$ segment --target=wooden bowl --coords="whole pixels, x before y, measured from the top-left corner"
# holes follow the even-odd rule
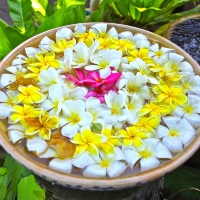
[[[200,135],[199,130],[193,141],[185,148],[183,152],[177,155],[171,160],[167,163],[159,166],[153,169],[135,174],[130,175],[120,176],[116,178],[103,178],[99,179],[95,178],[88,178],[83,176],[72,174],[65,174],[52,170],[46,165],[41,163],[36,160],[21,146],[14,145],[10,142],[6,133],[6,122],[1,120],[0,125],[0,143],[7,152],[16,160],[34,173],[54,183],[73,188],[77,189],[90,190],[114,190],[125,189],[138,186],[147,182],[153,181],[161,177],[170,172],[184,163],[188,159],[193,155],[200,145]],[[180,48],[171,42],[166,39],[148,31],[133,27],[124,25],[120,25],[111,23],[108,23],[108,28],[115,27],[118,32],[126,31],[130,31],[134,33],[140,33],[146,35],[149,39],[154,41],[165,47],[175,49],[178,54],[184,56],[185,60],[189,62],[193,67],[196,73],[196,74],[200,74],[200,68],[198,64],[185,52]],[[44,36],[47,36],[54,40],[56,31],[61,28],[57,28],[45,32],[35,36],[29,39],[17,47],[5,57],[0,64],[0,74],[2,74],[5,66],[9,66],[14,58],[20,53],[24,54],[24,48],[27,47],[32,46],[36,47]],[[85,23],[84,25],[88,28],[95,23]],[[69,25],[67,28],[74,29],[75,25]]]

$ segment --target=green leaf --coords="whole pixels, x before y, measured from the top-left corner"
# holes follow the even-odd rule
[[[62,6],[62,8],[58,10],[56,10],[54,14],[47,18],[41,25],[36,32],[36,34],[38,34],[45,31],[58,27],[59,27],[64,25],[65,16],[66,12],[66,7],[64,6]]]
[[[194,8],[188,11],[178,13],[172,14],[172,15],[161,20],[159,20],[155,19],[155,21],[156,23],[161,22],[163,23],[175,21],[175,20],[185,16],[185,17],[190,15],[199,14],[200,10],[200,5],[199,5]],[[151,24],[153,24],[152,22]]]
[[[44,1],[44,0],[41,2],[40,0],[40,2],[37,0],[31,0],[32,4],[32,9],[33,7],[34,11],[36,11],[40,13],[42,14],[40,15],[46,16],[46,6],[48,2],[47,0]]]
[[[49,2],[47,1],[49,0],[31,0],[32,4],[32,6],[34,14],[34,19],[35,19],[40,22],[46,21],[45,20],[46,18],[54,13],[53,9]]]
[[[74,14],[75,14],[73,23],[81,23],[85,22],[86,16],[86,14],[85,5],[79,5],[74,8],[73,9]],[[77,14],[78,13],[80,14]]]
[[[4,200],[13,200],[16,195],[17,190],[17,186],[21,175],[21,165],[19,163],[15,162],[12,173],[12,180],[10,185],[9,186],[6,199]]]
[[[168,24],[164,24],[164,25],[159,27],[154,33],[155,33],[161,36],[165,36],[164,35],[166,31],[170,25],[172,23],[166,23]]]
[[[3,31],[5,31],[0,25],[0,34],[1,38],[0,53],[0,60],[4,59],[2,58],[4,57],[13,49],[11,44],[5,32]]]
[[[87,21],[90,22],[98,22],[103,21],[103,13],[105,9],[105,7],[107,7],[110,3],[114,2],[118,2],[121,0],[104,0],[100,3],[99,8],[99,9],[93,12],[90,16]]]
[[[7,169],[2,167],[0,169],[0,200],[4,200],[6,196],[8,184],[8,177],[9,173]]]
[[[17,196],[19,200],[44,200],[45,198],[45,191],[37,184],[33,175],[31,175],[29,176],[24,178],[20,180],[20,181],[17,188],[18,194],[18,196]]]
[[[12,47],[12,49],[16,47],[18,45],[23,42],[27,39],[28,39],[28,38],[22,35],[14,28],[5,23],[4,21],[0,19],[0,26],[4,32],[5,35],[6,33],[6,36],[8,39]]]
[[[10,15],[14,23],[14,27],[21,33],[19,34],[25,35],[29,37],[32,36],[32,35],[34,31],[34,27],[32,21],[32,12],[31,1],[29,0],[8,0],[9,9],[10,13]]]

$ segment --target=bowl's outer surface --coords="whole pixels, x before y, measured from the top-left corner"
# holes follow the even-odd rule
[[[20,146],[14,145],[9,141],[6,131],[6,122],[1,120],[0,125],[0,143],[3,147],[13,158],[36,174],[53,182],[54,183],[73,188],[77,189],[90,190],[116,190],[129,188],[138,186],[141,184],[149,182],[155,180],[178,167],[182,164],[194,154],[200,145],[200,135],[199,130],[194,140],[185,148],[183,152],[174,157],[172,160],[167,163],[153,169],[147,171],[132,175],[122,176],[115,178],[105,178],[99,179],[93,178],[89,178],[72,174],[65,174],[49,169],[48,166],[41,163],[35,160],[22,148]],[[125,25],[110,23],[108,23],[108,28],[115,27],[118,32],[126,31],[130,31],[133,33],[140,33],[146,35],[149,39],[159,43],[161,45],[170,48],[175,49],[178,54],[184,56],[185,60],[189,62],[193,67],[196,73],[200,75],[200,68],[198,64],[185,52],[180,48],[168,40],[150,32],[137,28]],[[24,49],[25,47],[29,47],[31,46],[36,47],[44,36],[47,36],[54,40],[56,31],[63,27],[61,27],[44,32],[29,39],[17,47],[12,51],[4,58],[0,64],[0,74],[2,74],[4,70],[4,67],[9,66],[14,58],[20,53],[25,54]],[[94,23],[83,23],[89,29]],[[65,27],[67,27],[73,30],[76,25],[70,25]]]

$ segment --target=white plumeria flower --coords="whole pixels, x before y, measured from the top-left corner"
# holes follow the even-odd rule
[[[134,94],[140,95],[143,99],[150,99],[151,97],[149,89],[150,88],[146,85],[148,80],[147,77],[146,77],[142,75],[139,72],[135,75],[129,73],[130,76],[129,77],[126,83],[125,88],[123,88],[123,89],[128,96],[132,96]]]
[[[124,154],[128,163],[129,167],[133,169],[133,168],[136,164],[138,160],[141,168],[141,171],[144,171],[155,167],[161,164],[160,160],[158,159],[172,159],[172,156],[168,149],[157,139],[153,138],[147,138],[149,139],[144,139],[143,141],[145,145],[145,149],[141,150],[135,149],[126,149],[124,152]]]
[[[82,42],[81,44],[81,42],[75,45],[74,48],[75,52],[73,54],[72,62],[73,68],[80,68],[84,66],[88,65],[88,62],[91,55],[95,52],[99,45],[99,41],[98,40],[94,40],[96,41],[91,45],[89,49],[86,44]]]
[[[58,84],[54,84],[50,86],[49,91],[49,98],[42,102],[41,107],[46,110],[50,112],[48,113],[51,115],[59,115],[60,112],[62,108],[64,101],[63,94],[63,90],[62,85]]]
[[[112,27],[107,33],[107,24],[103,23],[99,23],[94,25],[90,28],[90,32],[92,32],[98,36],[101,37],[105,38],[106,37],[113,37],[117,39],[118,39],[118,33],[114,27]]]
[[[17,56],[12,62],[11,66],[18,67],[23,67],[20,65],[29,65],[27,64],[31,63],[31,61],[35,61],[37,60],[36,57],[36,53],[41,51],[40,50],[39,48],[30,47],[26,47],[25,50],[25,54],[26,52],[27,57],[21,54],[17,55]],[[25,68],[24,69],[25,71]]]
[[[104,104],[101,104],[100,100],[99,99],[94,97],[91,97],[86,100],[86,110],[90,113],[92,114],[93,118],[92,122],[95,123],[100,123],[103,127],[106,123],[104,119],[104,117],[105,117],[111,114],[111,112],[108,106]]]
[[[91,155],[86,151],[78,157],[74,158],[67,158],[63,159],[55,158],[50,161],[49,166],[52,169],[61,172],[65,173],[70,174],[74,166],[78,168],[82,169],[88,166],[89,165],[94,164],[95,162]]]
[[[12,125],[8,126],[7,131],[8,129],[8,134],[10,141],[14,144],[25,137],[24,135],[25,131],[25,129],[20,125],[22,124],[17,124],[19,123]]]
[[[73,35],[73,33],[71,29],[64,27],[66,28],[63,28],[59,29],[56,33],[56,42],[59,38],[66,39],[70,39]]]
[[[32,138],[27,138],[26,146],[28,150],[33,152],[37,154],[35,155],[39,155],[43,153],[47,150],[48,146],[46,142],[46,141],[41,138],[37,136],[36,136]],[[8,128],[8,134],[11,141],[11,142],[15,144],[17,142],[25,137],[24,133],[25,133],[26,130],[19,124],[13,124],[15,125],[10,125]]]
[[[67,86],[63,87],[63,85],[59,84],[53,84],[55,85],[51,85],[49,89],[49,98],[44,101],[40,106],[46,110],[49,110],[50,115],[55,115],[53,114],[59,115],[60,112],[64,102],[67,100],[70,100],[85,99],[84,97],[87,93],[87,89],[83,87],[77,87],[73,89],[71,89],[68,87]]]
[[[37,136],[33,137],[35,138],[28,138],[27,141],[26,146],[29,152],[30,151],[31,151],[37,154],[38,155],[43,153],[47,150],[48,146],[48,145],[45,140],[44,140],[41,138]]]
[[[196,76],[184,76],[181,80],[181,85],[183,85],[183,89],[189,94],[192,94],[200,96],[200,78],[197,74]]]
[[[187,119],[194,128],[196,128],[200,127],[200,115],[197,113],[200,113],[200,97],[196,95],[190,95],[189,93],[188,98],[188,102],[182,107],[177,107],[173,114],[173,115],[178,117]]]
[[[119,94],[113,91],[109,91],[109,93],[107,94],[105,94],[105,101],[107,105],[110,108],[111,114],[112,115],[104,117],[104,120],[107,121],[112,121],[111,125],[115,124],[118,121],[123,121],[127,119],[129,117],[130,113],[125,107],[126,101],[126,95],[122,93]]]
[[[130,115],[129,116],[126,120],[128,122],[132,124],[135,124],[138,120],[139,119],[137,113],[143,106],[144,104],[144,99],[137,95],[138,94],[134,94],[130,97],[127,97],[127,99],[125,107],[130,111]]]
[[[162,139],[162,143],[167,147],[172,154],[176,154],[182,151],[184,147],[188,145],[191,140],[195,137],[196,132],[195,130],[189,122],[184,118],[182,118],[174,116],[167,116],[169,117],[164,117],[162,118],[166,125],[167,126],[159,125],[156,131],[155,137]]]
[[[122,52],[120,51],[112,50],[106,49],[108,50],[102,50],[94,54],[90,57],[90,61],[96,65],[89,65],[85,67],[86,70],[91,71],[95,70],[99,70],[100,77],[103,78],[107,78],[111,73],[111,68],[109,67],[113,67],[116,69],[118,68],[121,62],[122,54]]]
[[[159,48],[159,47],[158,43],[156,43],[152,45],[149,47],[150,53],[149,51],[148,56],[153,58],[156,63],[161,64],[167,62],[169,53],[170,52],[174,51],[175,50],[163,47]]]
[[[0,78],[0,84],[1,88],[5,87],[13,83],[19,78],[24,75],[27,71],[27,69],[22,67],[22,65],[21,64],[14,66],[14,65],[7,68],[5,69],[10,72],[12,73],[6,74],[8,73],[3,73],[1,77]]]
[[[48,37],[46,35],[40,42],[38,46],[40,49],[43,49],[47,51],[52,51],[51,46],[51,45],[55,42]]]
[[[47,91],[52,86],[50,85],[59,84],[64,84],[64,80],[62,80],[62,77],[58,74],[57,70],[54,69],[56,68],[50,67],[46,70],[44,70],[39,74],[39,78],[40,82],[38,84],[43,92]]]
[[[92,116],[90,113],[85,111],[85,106],[86,108],[85,102],[84,102],[81,100],[74,100],[76,101],[70,100],[66,100],[68,101],[65,101],[62,108],[63,114],[60,118],[60,126],[63,126],[61,131],[63,135],[69,138],[72,138],[82,126],[90,126],[93,117]]]
[[[158,80],[153,76],[151,71],[150,70],[148,66],[142,59],[138,58],[137,57],[134,61],[130,62],[130,70],[133,71],[136,69],[144,76],[148,78],[148,82],[152,84],[158,84]]]
[[[184,61],[183,62],[184,57],[178,54],[174,53],[169,53],[169,61],[168,61],[172,66],[172,68],[176,67],[177,69],[181,71],[180,73],[179,71],[179,74],[183,74],[194,75],[194,72],[192,67],[188,62]]]
[[[138,33],[134,35],[129,31],[126,31],[119,33],[119,37],[123,39],[127,39],[133,42],[134,43],[136,48],[149,47],[150,45],[150,43],[145,35],[141,34]]]
[[[103,152],[100,152],[100,154],[101,158],[98,159],[95,164],[88,165],[84,170],[83,173],[83,175],[87,177],[98,178],[106,177],[107,174],[111,179],[120,175],[126,170],[127,166],[126,159],[123,153],[120,148],[116,147],[115,148],[115,155],[111,158],[106,157]]]
[[[0,92],[0,98],[1,96],[0,103],[0,119],[4,119],[9,116],[10,116],[12,109],[16,104],[16,96],[18,93],[19,92],[8,91],[5,93],[1,91]]]

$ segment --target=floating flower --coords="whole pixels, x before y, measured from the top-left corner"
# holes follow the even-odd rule
[[[140,150],[145,148],[145,143],[144,145],[143,139],[149,138],[151,135],[148,131],[144,130],[141,129],[135,126],[131,126],[127,128],[125,129],[127,130],[122,130],[124,129],[119,130],[117,134],[122,140],[122,148],[125,149],[133,147]]]
[[[117,94],[116,92],[112,91],[109,92],[109,93],[105,95],[105,101],[107,105],[110,108],[111,112],[111,116],[109,117],[113,118],[114,121],[115,119],[115,124],[118,121],[123,121],[128,118],[129,114],[130,114],[128,110],[125,108],[124,108],[126,101],[126,95],[122,94]]]
[[[38,62],[32,63],[31,63],[29,68],[27,69],[31,70],[33,66],[35,69],[35,67],[39,67],[43,70],[45,70],[49,68],[50,67],[54,67],[56,69],[60,66],[60,62],[59,61],[55,59],[55,53],[53,52],[49,52],[51,53],[48,53],[45,55],[38,53],[36,53],[36,56],[38,60]]]
[[[188,145],[191,140],[192,140],[196,133],[195,129],[194,129],[188,121],[184,118],[177,117],[173,116],[167,116],[169,117],[164,117],[162,118],[165,123],[167,127],[163,126],[164,125],[159,125],[156,131],[155,137],[160,138],[162,139],[162,143],[167,147],[172,154],[176,154],[182,151],[184,147]]]
[[[109,177],[112,178],[116,177],[123,173],[127,167],[125,156],[119,148],[116,148],[116,152],[114,157],[110,158],[104,157],[104,154],[100,154],[102,158],[98,159],[98,161],[94,164],[87,166],[83,172],[83,175],[87,177],[99,178],[106,177],[107,173]]]
[[[187,98],[185,94],[184,93],[183,89],[181,87],[175,86],[168,87],[164,82],[160,82],[158,85],[153,88],[153,91],[158,95],[157,97],[157,101],[163,104],[168,105],[174,107],[176,107],[178,105],[183,105],[187,102]]]
[[[121,144],[120,139],[117,135],[113,135],[112,132],[112,126],[104,126],[104,128],[102,128],[102,130],[101,134],[105,135],[108,139],[107,141],[100,146],[101,151],[105,154],[106,157],[111,158],[114,156],[115,152],[115,147],[119,146]]]
[[[104,117],[110,115],[110,110],[108,106],[104,104],[101,104],[101,102],[98,98],[92,97],[91,97],[86,100],[86,107],[87,113],[88,111],[91,115],[92,113],[92,118],[93,118],[92,122],[95,123],[99,123],[103,126],[104,126],[106,122],[105,123]]]
[[[40,137],[45,140],[49,140],[51,136],[51,130],[54,129],[58,128],[59,124],[59,118],[56,116],[49,116],[48,112],[44,111],[43,111],[38,118],[33,118],[29,117],[25,118],[26,124],[27,122],[28,127],[25,132],[24,134],[28,136],[30,135],[34,135],[34,134],[38,133],[39,137]]]
[[[161,163],[159,159],[171,159],[172,157],[171,153],[168,150],[158,139],[153,138],[149,138],[144,140],[143,140],[145,145],[145,149],[141,150],[131,149],[126,149],[124,152],[124,154],[128,163],[129,167],[133,168],[137,161],[139,160],[140,167],[142,171],[157,167]]]
[[[16,99],[18,103],[20,102],[26,104],[41,103],[46,98],[45,95],[43,95],[40,91],[40,89],[31,85],[27,86],[29,87],[21,86],[20,85],[18,89],[19,91],[20,92],[16,98]]]
[[[127,81],[124,90],[127,95],[131,96],[135,94],[139,95],[144,99],[149,99],[151,98],[149,89],[147,85],[146,86],[147,80],[148,79],[144,76],[143,76],[139,73],[138,73],[135,75],[131,74],[131,75]]]
[[[200,97],[196,95],[190,95],[189,93],[188,98],[188,102],[182,107],[177,107],[173,113],[173,115],[178,117],[187,119],[194,128],[198,128],[200,125],[200,114],[199,116],[200,110]]]
[[[119,66],[121,61],[122,55],[121,51],[111,50],[102,50],[97,53],[98,54],[93,54],[90,58],[91,62],[95,64],[96,65],[89,65],[85,67],[86,70],[91,71],[95,70],[99,70],[100,77],[103,78],[107,78],[111,73],[111,67],[114,67],[116,70]]]
[[[175,50],[164,47],[159,48],[159,45],[156,43],[152,45],[149,48],[150,52],[149,50],[148,55],[149,56],[153,58],[155,62],[160,64],[164,63],[168,60],[169,52],[171,52]]]
[[[95,36],[95,38],[101,38],[106,39],[107,37],[111,37],[118,38],[118,34],[115,28],[113,26],[107,33],[107,24],[102,23],[98,23],[98,24],[93,25],[90,30],[89,32],[94,34]]]
[[[72,143],[77,144],[76,153],[75,151],[75,156],[78,156],[86,151],[87,151],[91,154],[94,159],[98,159],[99,155],[99,151],[98,148],[102,146],[101,145],[107,141],[107,137],[105,135],[93,133],[89,128],[84,128],[84,126],[81,130],[81,133],[76,133],[74,137],[71,140]]]
[[[23,106],[17,105],[16,104],[13,108],[13,111],[11,115],[10,116],[10,123],[16,123],[27,118],[34,118],[39,116],[41,112],[41,109],[37,109],[30,105],[23,104]]]
[[[16,104],[16,93],[11,91],[7,91],[7,93],[5,93],[1,91],[0,92],[0,97],[1,95],[0,104],[0,119],[4,119],[9,116],[10,116],[12,109]]]
[[[92,115],[88,112],[85,111],[85,102],[84,102],[80,100],[71,101],[73,100],[68,100],[66,101],[65,101],[62,108],[63,112],[63,114],[60,118],[60,126],[64,126],[62,128],[62,134],[67,137],[71,138],[79,131],[80,127],[85,126],[90,126],[90,125],[92,121]]]
[[[142,116],[148,114],[151,116],[155,116],[160,117],[163,115],[165,115],[170,111],[170,107],[166,105],[159,104],[156,102],[152,101],[151,100],[149,104],[145,104],[145,105],[138,113],[139,116]]]

